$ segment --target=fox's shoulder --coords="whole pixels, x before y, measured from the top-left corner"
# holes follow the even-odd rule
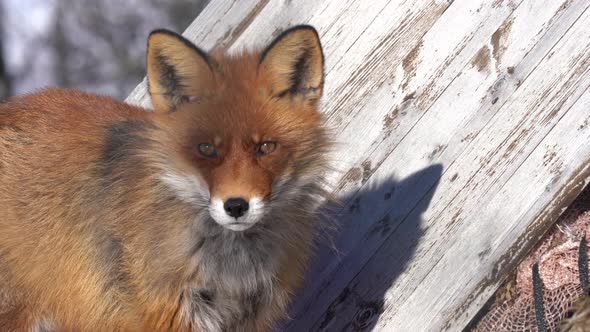
[[[19,151],[20,159],[26,158],[30,160],[41,158],[36,163],[56,164],[67,159],[76,163],[81,163],[99,158],[106,145],[116,150],[126,147],[135,140],[138,133],[151,126],[153,113],[144,110],[109,97],[97,95],[76,90],[58,89],[47,89],[35,93],[13,98],[0,105],[0,155],[4,151],[12,152]],[[47,149],[55,152],[47,155]]]

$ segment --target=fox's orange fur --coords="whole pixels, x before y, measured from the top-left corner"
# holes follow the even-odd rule
[[[112,99],[76,91],[52,89],[0,103],[0,330],[121,331],[177,331],[265,330],[284,316],[291,296],[299,285],[312,242],[315,218],[313,212],[323,192],[320,185],[326,166],[325,155],[328,141],[317,106],[323,83],[323,59],[316,31],[304,25],[287,31],[262,52],[246,52],[235,57],[221,53],[207,55],[176,34],[158,30],[149,37],[148,72],[150,91],[156,112],[150,112]],[[238,197],[251,204],[242,217],[227,208],[228,199]],[[223,205],[229,217],[213,201]]]

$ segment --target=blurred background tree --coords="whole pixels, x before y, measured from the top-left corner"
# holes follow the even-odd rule
[[[10,83],[11,81],[6,70],[5,60],[4,59],[3,36],[3,27],[0,23],[0,101],[7,97],[11,92],[11,88]],[[0,22],[4,22],[3,6],[0,6]]]
[[[145,52],[147,37],[150,31],[157,28],[167,28],[181,33],[207,4],[209,0],[0,0],[0,100],[7,96],[25,93],[49,86],[73,87],[92,92],[109,95],[122,99],[126,97],[145,75]]]

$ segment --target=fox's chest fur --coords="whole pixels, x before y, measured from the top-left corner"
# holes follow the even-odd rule
[[[285,254],[277,242],[272,236],[253,230],[250,235],[238,235],[222,232],[209,237],[199,237],[196,250],[193,259],[200,282],[197,287],[189,287],[186,292],[186,300],[181,302],[183,318],[192,321],[194,325],[202,327],[209,331],[239,331],[247,321],[255,318],[262,309],[271,305],[272,297],[287,297],[276,285],[276,281],[281,257]]]
[[[282,206],[253,230],[238,234],[231,232],[215,230],[212,223],[211,235],[196,237],[195,252],[191,259],[195,266],[201,284],[197,287],[188,289],[187,301],[183,302],[185,317],[194,320],[196,326],[205,327],[207,331],[234,331],[249,330],[247,322],[257,317],[262,311],[275,310],[283,311],[289,299],[289,287],[285,288],[280,285],[286,282],[284,272],[288,273],[287,279],[298,280],[302,277],[300,268],[308,255],[310,249],[300,244],[311,241],[312,223],[315,218],[311,213],[305,216],[299,209],[313,211],[317,206],[317,199],[310,198],[297,201],[295,206]],[[291,224],[285,223],[286,219],[293,218],[298,215],[298,220],[291,220]],[[314,190],[304,186],[301,190]],[[291,253],[284,248],[292,248]],[[293,227],[293,221],[298,222]]]

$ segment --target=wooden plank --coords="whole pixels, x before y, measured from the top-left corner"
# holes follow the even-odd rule
[[[415,127],[417,133],[408,135],[411,139],[390,157],[392,161],[383,165],[388,169],[403,156],[405,163],[413,150],[419,152],[412,155],[427,156],[429,150],[418,145],[437,146],[424,141],[434,136],[453,149],[446,148],[434,162],[450,163],[433,196],[429,210],[419,205],[407,219],[421,222],[420,229],[406,220],[373,258],[345,291],[357,295],[348,301],[336,300],[316,327],[338,330],[351,323],[351,319],[341,319],[330,325],[326,324],[326,317],[359,317],[366,304],[385,300],[384,319],[390,323],[379,323],[378,327],[394,327],[398,330],[440,330],[465,296],[473,295],[468,287],[469,278],[488,277],[489,269],[484,275],[452,264],[438,265],[443,256],[455,242],[465,251],[470,245],[482,247],[474,253],[488,256],[486,249],[495,247],[480,241],[461,241],[471,222],[478,224],[494,239],[492,230],[503,227],[510,229],[516,218],[507,217],[503,222],[484,219],[495,214],[484,208],[499,188],[506,185],[505,178],[512,173],[508,168],[517,169],[536,144],[535,139],[541,139],[553,123],[546,121],[544,115],[556,112],[555,117],[568,109],[568,105],[553,105],[580,94],[588,83],[578,85],[575,78],[582,74],[579,70],[587,68],[587,62],[570,62],[586,52],[588,45],[583,38],[586,31],[583,24],[578,21],[576,33],[570,32],[569,37],[553,48],[562,51],[539,64],[531,58],[522,64],[536,69],[519,87],[516,94],[501,108],[488,110],[496,117],[470,141],[467,151],[456,150],[461,146],[460,141],[474,132],[472,125],[487,121],[460,121],[442,120],[441,115],[447,114],[458,91],[470,91],[467,69],[461,77],[468,81],[457,81],[458,90],[450,86],[430,112],[434,117],[431,122],[423,118],[424,128]],[[415,251],[411,264],[402,274],[395,256],[408,251]],[[444,141],[445,135],[437,130],[426,138],[418,135],[437,123],[452,135],[448,143]],[[487,104],[479,108],[468,103],[456,108],[477,114],[486,114]],[[437,297],[456,302],[454,306],[432,308]],[[483,100],[488,89],[496,84],[482,86],[483,92],[467,99]],[[480,265],[480,256],[457,261]],[[415,232],[422,232],[418,244],[407,240]],[[394,284],[383,285],[391,280],[380,275],[398,275]],[[420,318],[422,312],[429,312],[433,320],[425,321]],[[525,187],[510,187],[515,190],[508,200],[523,191]],[[559,91],[561,83],[578,91]],[[545,166],[541,165],[525,170],[534,174]],[[461,316],[462,321],[455,320],[455,329],[470,318]],[[494,263],[503,252],[499,251],[489,261]],[[471,74],[480,75],[477,66],[473,66]],[[480,159],[487,154],[491,157],[482,164]],[[521,129],[529,128],[530,134],[522,135]],[[487,299],[483,294],[475,307]],[[515,73],[520,73],[520,64],[516,64]],[[528,195],[545,194],[532,190]],[[511,233],[513,242],[520,233]],[[486,285],[486,290],[493,290],[495,285]],[[529,120],[528,124],[519,123],[520,119]],[[577,115],[583,120],[587,112]],[[461,271],[463,278],[452,273]],[[471,80],[472,83],[486,83],[479,80]],[[464,309],[460,313],[475,314]],[[483,265],[491,270],[494,264]],[[448,128],[454,121],[456,128]],[[428,280],[430,288],[424,288]],[[457,159],[457,151],[462,153]],[[548,46],[541,42],[540,47]]]
[[[473,130],[485,124],[486,119],[502,101],[502,96],[511,86],[516,87],[517,78],[512,78],[506,88],[500,89],[497,80],[506,76],[506,68],[515,62],[507,62],[498,73],[489,71],[481,72],[474,68],[471,76],[467,75],[463,67],[473,67],[471,60],[482,44],[489,42],[496,29],[501,27],[509,12],[495,19],[489,16],[483,15],[480,22],[475,22],[472,26],[480,26],[485,22],[494,22],[493,29],[487,27],[482,34],[467,24],[464,33],[474,35],[475,42],[467,43],[468,37],[459,38],[460,44],[449,50],[458,50],[449,55],[443,55],[439,61],[440,73],[434,78],[440,80],[444,77],[449,77],[447,83],[454,79],[453,93],[447,94],[448,98],[440,100],[435,111],[425,115],[415,132],[425,132],[429,135],[409,135],[406,144],[391,156],[391,162],[382,165],[383,172],[375,171],[376,182],[369,181],[369,185],[375,187],[380,180],[391,173],[403,174],[407,163],[413,164],[408,169],[420,169],[432,162],[452,162],[452,159],[470,139],[464,139],[474,135],[466,129]],[[356,272],[363,262],[358,262],[358,257],[376,242],[372,240],[370,244],[362,243],[358,249],[353,249],[356,260],[347,263],[332,274],[340,279],[344,275]],[[439,21],[444,26],[461,25],[460,21],[471,11],[476,11],[476,9],[460,5],[456,11],[451,7]],[[410,209],[420,197],[406,195],[385,208],[392,208],[397,213],[396,220],[402,218],[404,209]],[[442,86],[437,89],[425,89],[426,93],[417,95],[414,102],[419,106],[410,107],[409,112],[418,112],[427,105],[428,100],[437,100],[437,94],[429,95],[430,91],[443,91],[447,87]],[[344,216],[350,224],[352,220],[382,220],[386,210],[373,207],[370,214]],[[546,29],[542,27],[548,23],[541,14],[529,33],[523,35],[523,39],[531,38],[532,42],[542,36]],[[316,305],[309,311],[317,311],[317,302],[327,298],[334,299],[335,295],[328,295],[335,278],[331,278],[330,285],[321,284],[322,291],[310,292],[316,296],[313,301]],[[428,46],[440,39],[445,30],[437,26],[424,37],[430,41],[421,43],[423,48],[432,49],[436,46]],[[377,152],[362,162],[360,166],[376,159],[376,164],[382,163],[381,157],[391,153],[377,148]],[[348,233],[351,238],[360,237],[356,234],[365,232],[361,228],[372,228],[371,224],[363,223]],[[491,106],[490,112],[483,114],[471,111],[478,108],[482,105],[486,107]],[[476,122],[470,127],[464,127],[465,118],[474,117]],[[432,153],[445,144],[447,145],[440,157]],[[522,57],[529,51],[530,47],[517,48]],[[561,3],[548,7],[541,2],[538,8],[560,8]],[[461,96],[457,101],[456,94],[471,91],[467,96]],[[500,15],[495,8],[490,7],[486,11]],[[398,141],[386,142],[393,147],[397,146]],[[463,70],[463,75],[455,79],[454,75]],[[491,86],[495,86],[497,91],[489,92]],[[429,82],[432,77],[424,77],[424,82]],[[495,98],[499,98],[494,105],[490,104]],[[437,72],[436,68],[423,72]],[[449,56],[457,62],[448,62]],[[453,109],[453,113],[445,112],[446,109]],[[404,165],[398,165],[400,160],[404,160]],[[361,185],[362,180],[352,184]],[[438,54],[431,51],[423,54]],[[334,289],[343,289],[341,284]],[[481,7],[480,12],[485,13],[485,9]],[[482,80],[482,73],[487,75]],[[432,156],[432,161],[425,156]],[[433,185],[429,184],[412,184],[415,185]],[[395,228],[395,222],[390,227]],[[308,317],[308,312],[303,316]],[[450,70],[451,74],[445,72]],[[432,32],[433,36],[428,36]]]
[[[350,150],[342,153],[359,159],[353,161],[357,166],[350,169],[349,174],[362,173],[374,174],[375,179],[369,180],[368,187],[376,187],[392,173],[399,177],[409,177],[414,171],[427,167],[432,160],[422,160],[412,163],[411,156],[423,157],[407,150],[395,157],[396,163],[403,159],[403,165],[387,165],[381,168],[383,161],[424,115],[429,106],[472,58],[477,50],[502,23],[517,4],[510,2],[501,7],[472,2],[467,2],[451,6],[421,40],[416,41],[408,53],[394,62],[393,71],[401,73],[401,77],[396,85],[382,84],[372,96],[355,98],[370,98],[384,103],[384,105],[359,102],[360,114],[372,114],[375,118],[370,120],[380,129],[376,131],[376,138],[367,137],[368,146],[363,153],[354,153],[354,149],[363,150],[357,142],[349,142]],[[397,191],[407,193],[401,196],[397,195],[394,202],[380,200],[369,210],[341,215],[343,229],[338,246],[342,252],[355,252],[354,259],[346,261],[321,279],[326,282],[308,286],[315,289],[308,292],[313,298],[309,301],[315,304],[301,313],[300,324],[315,321],[312,317],[323,311],[318,304],[332,301],[340,291],[382,242],[386,236],[366,242],[362,234],[369,232],[375,223],[382,219],[388,210],[394,207],[397,215],[392,219],[401,220],[422,196],[407,194],[411,187],[432,185],[436,180],[423,177],[418,180],[431,183],[402,183],[397,186]],[[370,87],[387,78],[388,72],[380,66],[361,83]],[[346,177],[340,184],[340,191],[356,191],[368,181],[360,176],[355,182]],[[366,132],[361,128],[368,120],[356,118],[352,120],[360,125],[356,128],[348,128],[345,139],[356,138],[356,132]],[[437,149],[437,143],[427,147],[432,151],[422,152],[425,156]],[[416,145],[426,147],[423,135],[413,137],[423,141]],[[293,330],[304,330],[308,327],[297,324]],[[447,29],[452,29],[455,33],[448,37]],[[393,91],[394,99],[387,97]],[[471,13],[478,13],[467,20]],[[395,229],[394,221],[390,228]],[[322,261],[320,265],[329,266]],[[414,79],[424,83],[415,83]],[[406,96],[414,94],[411,99]],[[360,224],[356,220],[365,221]]]
[[[245,46],[265,44],[285,27],[301,23],[313,24],[320,32],[326,57],[326,90],[322,108],[340,144],[334,158],[339,171],[329,178],[335,192],[347,205],[334,213],[341,230],[337,237],[322,246],[308,276],[308,283],[297,300],[287,330],[336,330],[375,327],[386,330],[455,330],[465,325],[521,252],[511,247],[525,248],[546,226],[539,214],[550,215],[557,199],[577,190],[568,186],[586,173],[572,154],[576,151],[587,160],[585,140],[576,139],[576,145],[563,147],[563,130],[587,115],[585,58],[589,42],[585,26],[589,2],[582,0],[508,0],[504,1],[378,0],[368,6],[362,1],[306,0],[298,1],[212,1],[184,34],[202,48],[224,47],[235,53]],[[549,143],[556,144],[550,155],[563,163],[559,176],[553,176],[549,186],[534,174],[550,174],[554,161],[539,165],[538,153]],[[486,203],[507,204],[518,212],[495,224],[492,218],[499,206],[483,208]],[[144,80],[126,101],[149,107]],[[478,241],[478,232],[489,229],[492,238]],[[533,181],[526,196],[522,195],[525,180]],[[511,249],[514,253],[511,259],[501,256]]]
[[[482,223],[475,229],[465,230],[462,241],[487,231],[486,227],[491,225],[497,229],[501,227],[498,238],[490,239],[487,249],[476,253],[480,259],[476,267],[479,274],[487,276],[482,280],[470,280],[470,284],[477,283],[472,294],[459,294],[453,302],[448,298],[441,306],[462,308],[463,312],[450,313],[449,318],[443,329],[449,329],[453,326],[462,326],[471,319],[500,285],[505,275],[511,273],[533,244],[537,242],[549,227],[590,181],[590,163],[580,164],[580,160],[589,160],[590,152],[588,124],[590,120],[590,89],[587,89],[583,94],[512,176],[495,195],[489,203],[490,209],[486,212]],[[521,189],[536,186],[546,189],[539,195],[529,195]],[[452,248],[438,264],[445,264],[452,255],[457,253],[456,248]],[[469,261],[477,261],[473,255],[464,255],[462,265]],[[496,220],[514,220],[515,216],[517,221],[497,223]],[[469,252],[469,248],[462,247],[461,252]],[[585,84],[589,85],[589,77],[585,76]],[[514,234],[522,234],[515,241]],[[383,324],[384,331],[391,324]],[[474,220],[473,215],[469,219]]]

